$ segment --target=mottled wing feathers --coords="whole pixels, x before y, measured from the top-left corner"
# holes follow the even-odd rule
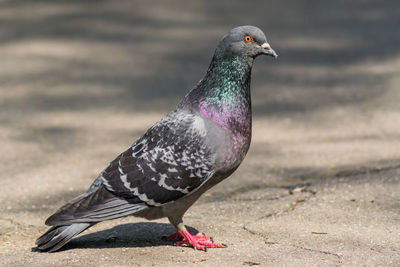
[[[176,111],[169,114],[149,130],[135,143],[112,162],[102,175],[103,183],[107,189],[119,196],[136,196],[149,206],[159,206],[171,201],[174,201],[200,187],[213,174],[213,154],[210,148],[205,143],[205,129],[203,119],[186,111]]]
[[[186,112],[172,112],[150,129],[136,142],[127,150],[118,156],[99,176],[85,194],[73,200],[61,208],[46,221],[46,225],[62,225],[74,223],[95,222],[126,216],[152,206],[160,206],[166,203],[177,200],[195,190],[211,177],[214,172],[212,168],[214,159],[212,151],[205,144],[205,127],[199,122],[200,118]]]

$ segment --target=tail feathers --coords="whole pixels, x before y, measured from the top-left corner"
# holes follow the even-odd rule
[[[53,226],[44,234],[36,240],[37,248],[42,251],[53,252],[58,250],[68,242],[75,236],[96,223],[102,221],[130,215],[149,207],[137,197],[130,196],[125,198],[116,196],[101,185],[97,190],[81,196],[71,201],[62,207],[54,214],[46,220],[46,225]]]
[[[44,251],[50,252],[54,252],[58,250],[71,240],[75,236],[96,223],[75,223],[70,225],[66,225],[54,226],[47,231],[47,232],[37,239],[35,243],[38,249]]]
[[[148,206],[137,197],[125,198],[117,197],[102,186],[90,195],[84,195],[73,200],[65,205],[46,220],[46,225],[63,225],[77,223],[90,223],[113,219],[133,214],[148,207]]]

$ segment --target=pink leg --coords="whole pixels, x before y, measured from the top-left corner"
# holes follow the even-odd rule
[[[206,248],[223,248],[228,247],[225,245],[211,242],[209,238],[199,233],[196,235],[192,235],[186,230],[182,231],[178,229],[178,232],[182,239],[181,241],[176,242],[176,245],[187,245],[191,246],[196,249],[201,250],[206,250]]]

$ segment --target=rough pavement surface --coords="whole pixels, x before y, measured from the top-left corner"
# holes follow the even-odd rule
[[[162,1],[22,1],[0,1],[0,148],[0,265],[7,266],[227,266],[400,266],[400,37],[398,30],[400,11],[398,1],[320,2],[285,1],[191,2],[184,6],[178,1],[166,4]],[[174,232],[167,220],[147,221],[131,217],[100,223],[76,238],[60,252],[51,254],[32,251],[35,239],[46,230],[44,220],[65,202],[85,191],[99,171],[177,103],[187,90],[199,80],[206,69],[216,44],[226,30],[241,24],[255,24],[265,31],[271,44],[280,55],[278,61],[268,58],[258,59],[254,67],[252,86],[254,125],[253,142],[247,158],[234,175],[205,194],[186,214],[185,221],[192,231],[201,231],[228,245],[227,249],[209,249],[206,253],[172,245],[160,237]]]

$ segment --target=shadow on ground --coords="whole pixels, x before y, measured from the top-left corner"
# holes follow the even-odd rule
[[[165,237],[174,233],[174,230],[170,224],[165,223],[145,222],[139,223],[131,223],[119,225],[109,229],[89,234],[83,235],[74,239],[59,251],[63,251],[80,248],[91,249],[115,248],[124,247],[122,248],[135,247],[146,247],[169,246],[174,244],[173,240],[169,241],[165,240]],[[186,227],[191,234],[197,234],[198,232],[194,227]],[[35,247],[32,251],[37,251]]]

